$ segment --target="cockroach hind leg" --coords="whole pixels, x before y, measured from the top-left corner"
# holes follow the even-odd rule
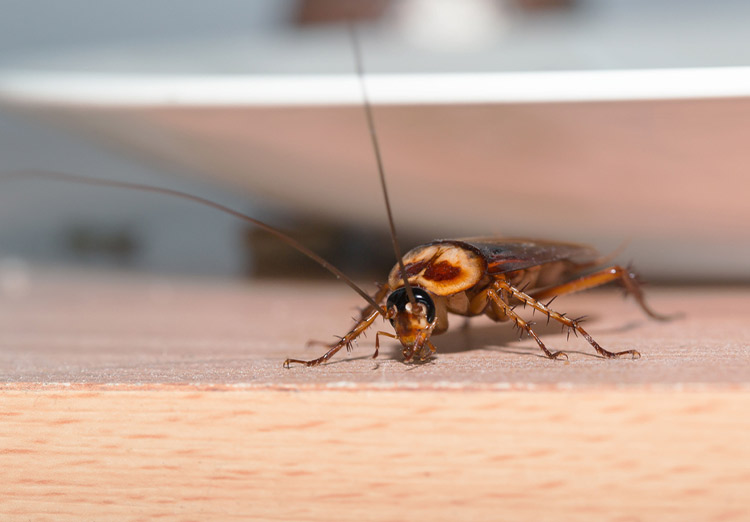
[[[656,312],[647,304],[641,288],[642,283],[630,266],[614,265],[565,283],[547,288],[541,291],[534,293],[530,296],[538,301],[552,297],[544,306],[547,309],[556,296],[593,288],[612,282],[618,281],[624,288],[626,295],[631,295],[646,315],[656,320],[665,321],[676,319],[682,317],[683,313],[669,314],[661,314]]]
[[[680,312],[669,314],[664,314],[656,312],[647,304],[641,288],[645,284],[638,277],[629,264],[626,268],[616,266],[611,269],[613,274],[619,275],[620,280],[625,290],[626,295],[632,295],[645,314],[654,319],[660,321],[669,321],[685,316]]]

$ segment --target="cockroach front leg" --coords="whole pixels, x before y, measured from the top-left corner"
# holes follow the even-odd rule
[[[497,303],[496,299],[502,302],[500,306],[510,310],[510,307],[500,299],[497,293],[502,292],[526,305],[530,306],[539,311],[548,317],[561,323],[579,334],[602,356],[606,358],[617,358],[629,355],[634,359],[640,357],[640,353],[635,350],[629,350],[618,352],[611,352],[601,347],[580,325],[580,320],[571,319],[551,309],[546,305],[538,301],[534,298],[514,287],[505,281],[500,279],[496,279],[491,288],[496,292],[490,292],[490,297]],[[534,334],[538,344],[543,345]],[[550,357],[547,350],[543,347],[546,355]]]
[[[414,355],[418,356],[420,361],[425,361],[435,354],[437,350],[436,348],[429,339],[426,339],[417,352],[417,350],[412,351]]]
[[[291,364],[303,364],[309,367],[319,365],[328,361],[334,355],[344,347],[350,348],[353,342],[368,328],[369,328],[377,316],[381,315],[385,311],[372,309],[368,315],[359,321],[351,331],[341,338],[339,342],[334,345],[321,357],[309,361],[294,359],[287,359],[284,363],[284,367],[289,368]]]
[[[433,355],[436,351],[436,349],[429,339],[429,338],[437,323],[436,318],[427,329],[420,331],[416,338],[414,344],[403,347],[402,352],[405,362],[411,362],[416,355],[421,361],[424,361]],[[372,359],[377,358],[379,351],[379,336],[381,335],[399,340],[399,336],[388,332],[380,331],[376,333],[376,349]]]
[[[413,343],[404,346],[402,353],[405,362],[410,362],[416,357],[421,361],[425,361],[433,355],[436,351],[436,349],[429,339],[437,324],[437,316],[428,326],[428,327],[419,331],[416,335]]]

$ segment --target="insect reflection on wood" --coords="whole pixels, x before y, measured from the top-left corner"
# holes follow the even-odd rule
[[[259,220],[215,202],[179,191],[134,183],[98,179],[62,173],[34,171],[16,172],[2,177],[39,177],[92,185],[100,185],[154,192],[190,200],[218,210],[250,223],[272,234],[325,268],[355,291],[368,303],[354,327],[320,357],[312,360],[288,359],[283,363],[287,367],[297,363],[313,367],[325,362],[343,348],[349,348],[374,322],[378,316],[390,321],[395,333],[379,331],[375,336],[375,358],[378,354],[381,335],[400,340],[405,362],[425,361],[437,351],[430,337],[447,331],[449,313],[470,317],[485,315],[498,322],[509,321],[536,341],[545,356],[551,359],[568,358],[564,351],[550,351],[533,330],[532,325],[516,312],[516,306],[528,307],[586,339],[601,356],[608,358],[627,356],[636,358],[641,355],[635,350],[611,352],[601,347],[581,326],[581,318],[571,319],[549,307],[556,296],[591,288],[615,281],[619,281],[651,318],[665,319],[646,305],[635,275],[629,270],[620,266],[612,266],[581,276],[579,275],[599,265],[597,253],[588,246],[538,240],[489,238],[434,241],[413,249],[402,256],[396,235],[372,113],[363,78],[362,61],[356,34],[351,27],[358,76],[362,90],[365,112],[379,173],[397,263],[385,283],[374,296],[369,295],[337,268],[288,235]]]

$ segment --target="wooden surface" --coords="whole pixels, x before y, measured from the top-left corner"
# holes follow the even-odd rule
[[[349,289],[335,284],[255,284],[129,276],[66,274],[17,269],[0,271],[0,401],[0,520],[402,520],[407,518],[505,520],[747,520],[750,516],[750,350],[750,300],[745,288],[647,289],[651,304],[660,311],[684,311],[685,317],[666,324],[650,321],[614,290],[559,298],[554,305],[570,315],[590,314],[586,329],[609,350],[636,348],[644,355],[640,360],[602,360],[580,338],[567,341],[557,328],[539,328],[548,346],[569,351],[570,362],[545,360],[528,338],[519,342],[511,327],[480,322],[435,339],[440,355],[427,365],[405,365],[393,344],[372,361],[373,335],[323,368],[281,368],[285,357],[317,356],[320,348],[304,348],[305,340],[344,333],[359,302]]]

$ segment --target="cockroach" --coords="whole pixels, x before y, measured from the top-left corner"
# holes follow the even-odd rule
[[[402,256],[397,238],[372,111],[365,85],[360,48],[354,28],[350,25],[358,78],[362,89],[364,110],[377,164],[393,246],[397,261],[384,283],[372,297],[340,270],[293,238],[270,225],[245,214],[204,198],[172,189],[49,171],[21,171],[3,177],[35,176],[91,185],[100,185],[154,192],[190,200],[215,209],[250,223],[272,234],[319,264],[358,293],[368,303],[352,329],[321,356],[313,360],[286,359],[283,364],[287,368],[294,364],[316,366],[326,362],[343,348],[351,349],[353,344],[373,323],[378,316],[390,322],[395,333],[380,331],[376,333],[374,358],[379,355],[380,335],[396,339],[401,343],[404,362],[426,361],[437,352],[431,338],[448,330],[448,313],[469,317],[484,315],[497,322],[508,321],[534,339],[546,357],[553,359],[567,359],[566,352],[549,350],[532,328],[533,323],[526,321],[516,311],[516,306],[528,307],[561,324],[571,332],[579,334],[604,358],[641,357],[636,349],[612,352],[601,347],[581,325],[582,318],[571,319],[549,307],[557,296],[593,288],[615,281],[620,282],[648,316],[661,321],[670,318],[653,311],[646,303],[636,275],[628,268],[617,265],[601,268],[585,275],[581,274],[603,264],[595,249],[585,245],[530,239],[507,239],[496,237],[436,240],[416,247]]]
[[[381,315],[390,321],[396,333],[377,331],[374,357],[378,355],[380,335],[398,339],[403,347],[402,352],[405,361],[425,361],[437,351],[430,338],[448,330],[448,313],[470,317],[485,315],[497,322],[510,321],[535,340],[546,357],[553,359],[567,359],[566,352],[549,350],[527,322],[515,310],[517,305],[528,306],[585,338],[598,354],[606,358],[629,356],[639,359],[640,353],[635,350],[611,352],[601,347],[581,326],[582,318],[572,319],[552,309],[549,305],[557,296],[599,286],[614,281],[620,281],[649,317],[662,320],[669,317],[656,313],[647,306],[635,274],[622,266],[614,265],[575,279],[575,274],[596,265],[597,251],[585,245],[537,240],[486,237],[456,240],[438,240],[416,247],[405,254],[403,273],[399,265],[394,266],[387,280],[375,297],[376,302],[386,304],[366,308],[354,328],[322,356],[309,361],[289,359],[284,364],[298,363],[313,366],[326,362],[343,347],[350,348],[353,342]]]

